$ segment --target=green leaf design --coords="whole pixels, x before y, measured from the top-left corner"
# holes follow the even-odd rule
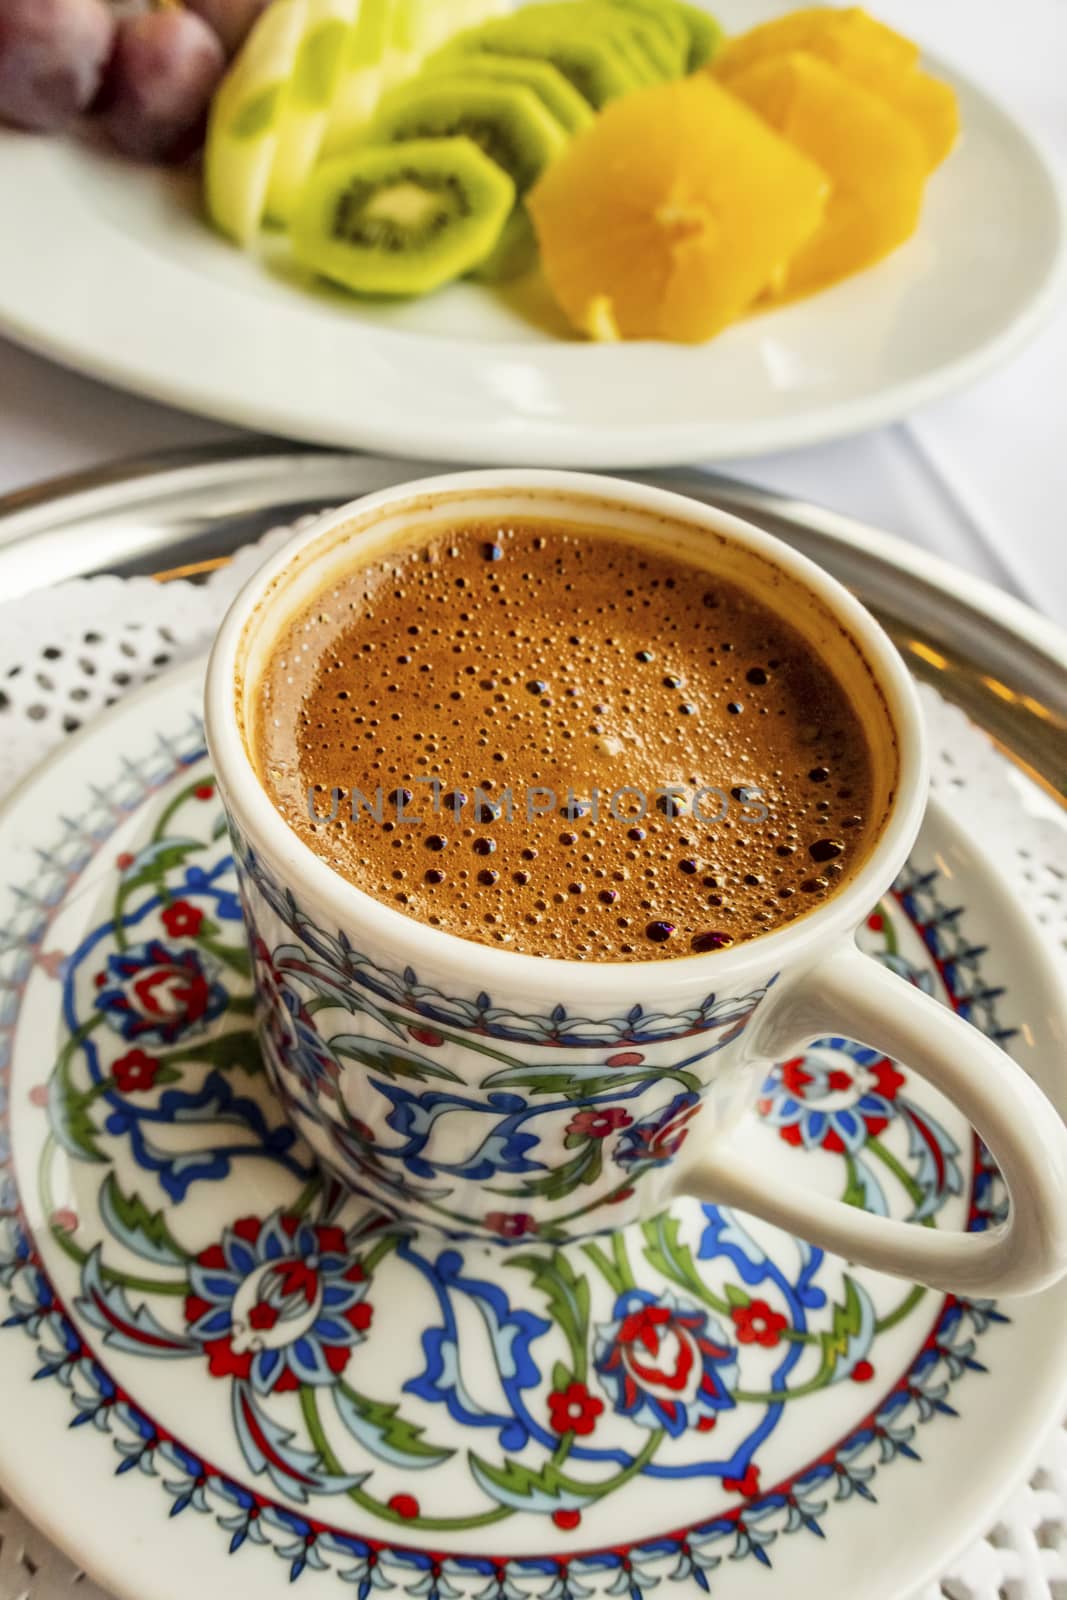
[[[481,1088],[527,1088],[532,1095],[555,1095],[571,1098],[584,1098],[605,1093],[614,1093],[622,1087],[646,1082],[653,1074],[649,1068],[631,1071],[615,1070],[602,1072],[593,1064],[584,1069],[519,1067],[494,1072],[482,1081]],[[695,1075],[681,1070],[657,1069],[654,1075],[657,1081],[672,1081],[687,1089],[698,1090],[701,1084]]]
[[[863,1321],[863,1303],[854,1281],[847,1275],[843,1278],[844,1300],[835,1302],[832,1312],[830,1329],[821,1331],[819,1341],[823,1351],[823,1370],[832,1373],[839,1357],[847,1354],[850,1341],[861,1332]]]
[[[492,1465],[473,1452],[469,1452],[468,1460],[472,1474],[481,1487],[494,1498],[517,1510],[547,1512],[557,1509],[581,1509],[597,1498],[597,1487],[581,1485],[564,1475],[551,1460],[538,1469],[529,1468],[507,1457],[503,1466]]]
[[[168,872],[182,865],[187,857],[204,849],[203,841],[189,838],[180,837],[161,841],[148,847],[145,853],[146,859],[128,875],[123,876],[120,883],[120,892],[125,899],[135,889],[147,884],[163,886]]]
[[[502,1196],[524,1198],[537,1196],[553,1200],[560,1199],[574,1192],[578,1187],[595,1183],[600,1177],[603,1167],[603,1139],[582,1139],[582,1148],[572,1159],[538,1178],[527,1178],[517,1187],[507,1188],[490,1186],[491,1192]]]
[[[194,1058],[208,1063],[220,1071],[242,1070],[251,1075],[256,1075],[264,1071],[261,1053],[255,1033],[251,1030],[229,1031],[196,1046]]]
[[[106,1160],[96,1141],[97,1130],[92,1120],[87,1095],[76,1087],[71,1074],[73,1055],[90,1029],[85,1026],[67,1042],[59,1057],[48,1086],[50,1126],[59,1144],[76,1159],[102,1162]]]
[[[729,1314],[730,1303],[721,1300],[707,1289],[696,1266],[690,1248],[680,1240],[680,1219],[669,1213],[665,1213],[642,1225],[646,1242],[644,1252],[647,1261],[670,1281],[689,1292],[700,1302],[723,1314]]]
[[[562,1392],[567,1390],[573,1380],[573,1375],[561,1361],[556,1360],[553,1365],[552,1372],[552,1387],[554,1392]]]
[[[502,1467],[491,1466],[473,1452],[467,1455],[472,1474],[489,1495],[516,1510],[549,1511],[560,1508],[577,1509],[612,1493],[622,1484],[639,1475],[656,1454],[665,1435],[663,1430],[652,1430],[644,1445],[627,1466],[606,1480],[595,1483],[583,1483],[564,1473],[552,1459],[536,1471],[506,1457]]]
[[[843,1203],[861,1209],[865,1209],[866,1203],[866,1196],[864,1188],[859,1179],[856,1163],[850,1155],[847,1159],[847,1181],[842,1197]]]
[[[749,1306],[751,1302],[751,1296],[739,1288],[728,1284],[723,1288],[726,1298],[731,1308],[740,1308]]]
[[[365,1396],[343,1382],[336,1392],[335,1399],[339,1415],[347,1428],[375,1455],[396,1465],[411,1465],[423,1468],[443,1463],[456,1453],[453,1449],[434,1446],[423,1440],[424,1429],[400,1416],[398,1403],[377,1401]]]
[[[521,1254],[507,1257],[507,1265],[518,1267],[530,1273],[534,1287],[545,1296],[549,1314],[566,1339],[572,1354],[573,1376],[576,1381],[584,1381],[587,1373],[587,1357],[589,1329],[590,1294],[588,1282],[584,1276],[578,1276],[566,1255],[558,1250],[548,1254]]]
[[[162,1212],[151,1212],[136,1192],[128,1196],[124,1194],[113,1171],[108,1176],[100,1192],[99,1205],[102,1218],[111,1233],[137,1255],[161,1266],[185,1266],[189,1258],[170,1232]]]
[[[411,1078],[421,1081],[440,1079],[455,1082],[463,1082],[461,1076],[442,1065],[419,1056],[395,1049],[357,1035],[338,1034],[328,1041],[330,1050],[337,1056],[353,1060],[392,1079]]]

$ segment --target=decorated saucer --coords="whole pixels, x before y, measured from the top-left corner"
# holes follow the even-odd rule
[[[414,1230],[368,1210],[322,1177],[270,1094],[254,1042],[249,964],[222,811],[202,744],[199,665],[165,677],[86,729],[21,787],[0,818],[0,1474],[5,1490],[100,1583],[137,1600],[307,1594],[389,1594],[426,1600],[567,1600],[774,1596],[888,1597],[910,1592],[975,1535],[1023,1472],[1067,1397],[1066,1286],[1011,1304],[967,1301],[858,1269],[741,1214],[691,1203],[609,1238],[552,1248],[531,1235],[509,1251]],[[1003,1215],[1003,1189],[985,1151],[950,1106],[897,1063],[839,1037],[769,1070],[758,1111],[739,1135],[753,1152],[821,1190],[926,1227],[985,1229]],[[1054,971],[1008,892],[947,815],[932,808],[912,861],[860,934],[866,950],[1003,1043],[1062,1104],[1058,1067],[1067,1025]],[[413,1011],[395,1050],[374,1067],[411,1100],[433,1094],[439,1028]],[[573,1141],[585,1160],[625,1166],[634,1130],[576,1113]],[[689,1134],[683,1120],[646,1133],[667,1155]],[[610,1054],[638,1065],[641,1041],[620,1041]]]

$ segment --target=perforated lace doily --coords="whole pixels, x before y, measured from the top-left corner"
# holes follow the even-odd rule
[[[305,523],[274,529],[203,584],[106,577],[72,581],[0,608],[0,794],[65,737],[128,692],[171,666],[203,653],[233,595],[260,560]],[[1061,951],[1067,972],[1067,816],[997,752],[979,728],[926,687],[921,695],[930,731],[934,790],[951,803],[977,844],[995,851],[1030,915],[1043,926],[1049,946]],[[1046,1440],[1029,1481],[1011,1495],[989,1533],[954,1561],[942,1578],[909,1600],[1067,1600],[1067,1431],[1060,1427]],[[79,1600],[108,1600],[102,1591],[10,1504],[0,1497],[0,1600],[59,1600],[74,1588]]]

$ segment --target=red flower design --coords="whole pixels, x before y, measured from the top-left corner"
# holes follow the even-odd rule
[[[158,1059],[149,1055],[140,1048],[134,1048],[115,1061],[112,1068],[112,1075],[116,1086],[121,1093],[147,1092],[152,1089],[161,1064]]]
[[[874,1376],[874,1367],[868,1360],[858,1361],[850,1374],[852,1382],[863,1383],[870,1381]]]
[[[344,1231],[336,1226],[312,1224],[291,1215],[276,1213],[264,1221],[252,1216],[237,1219],[218,1242],[202,1250],[190,1267],[190,1293],[185,1300],[185,1313],[193,1338],[199,1342],[214,1378],[252,1379],[262,1393],[294,1392],[303,1384],[330,1384],[345,1368],[372,1321],[373,1307],[367,1302],[364,1267],[348,1257]]]
[[[573,1509],[559,1509],[552,1514],[552,1520],[555,1526],[562,1531],[571,1531],[578,1527],[581,1521],[581,1512]]]
[[[444,1038],[440,1033],[433,1029],[425,1027],[409,1027],[409,1035],[415,1041],[428,1047],[438,1047],[444,1043]]]
[[[730,1314],[737,1331],[738,1342],[742,1344],[756,1344],[770,1348],[778,1343],[782,1332],[788,1325],[788,1318],[772,1309],[766,1301],[756,1299],[745,1306],[734,1306]]]
[[[635,1289],[626,1291],[616,1300],[614,1321],[596,1327],[595,1368],[602,1385],[607,1389],[617,1412],[648,1428],[663,1429],[676,1439],[703,1417],[731,1404],[730,1387],[736,1374],[736,1351],[717,1322],[696,1306],[681,1303],[669,1294],[659,1301],[645,1291]]]
[[[580,1134],[592,1139],[604,1139],[612,1133],[631,1125],[633,1118],[627,1111],[619,1107],[603,1107],[595,1109],[578,1112],[567,1125],[566,1130],[567,1134]]]
[[[764,1094],[758,1103],[759,1111],[778,1127],[779,1137],[796,1148],[822,1148],[838,1154],[858,1151],[868,1139],[881,1135],[896,1112],[896,1100],[906,1080],[890,1060],[863,1046],[848,1046],[836,1054],[850,1064],[845,1068],[828,1065],[825,1050],[818,1046],[783,1063],[764,1086]]]
[[[195,937],[199,932],[203,919],[203,911],[184,900],[178,900],[167,906],[161,915],[161,919],[169,935],[173,937]]]
[[[207,782],[198,786],[194,791],[195,798],[201,801],[206,801],[211,799],[214,794],[214,782]]]
[[[579,1435],[587,1435],[593,1432],[597,1418],[604,1410],[603,1402],[590,1394],[586,1386],[578,1382],[573,1382],[564,1390],[557,1390],[549,1395],[548,1401],[550,1425],[555,1432],[561,1435],[570,1432]]]
[[[224,1010],[229,1000],[226,991],[206,966],[195,948],[172,949],[162,939],[154,938],[143,944],[109,955],[105,972],[96,1005],[107,1014],[108,1022],[130,1042],[142,1039],[171,1045],[182,1034],[213,1020]]]
[[[510,1214],[496,1211],[487,1214],[484,1220],[486,1227],[503,1238],[510,1239],[517,1239],[537,1232],[537,1222],[531,1215],[523,1213]]]

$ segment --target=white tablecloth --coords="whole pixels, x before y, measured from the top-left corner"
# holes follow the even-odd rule
[[[898,425],[835,444],[736,464],[737,474],[869,520],[1010,589],[1067,626],[1067,564],[1062,547],[1067,525],[1067,312],[1067,308],[1011,366],[961,395],[939,402]],[[0,340],[0,491],[132,453],[237,436],[236,431],[126,395],[63,371]],[[1021,0],[1006,10],[1002,0],[874,0],[873,9],[948,58],[1008,104],[1044,140],[1067,172],[1067,0]]]

